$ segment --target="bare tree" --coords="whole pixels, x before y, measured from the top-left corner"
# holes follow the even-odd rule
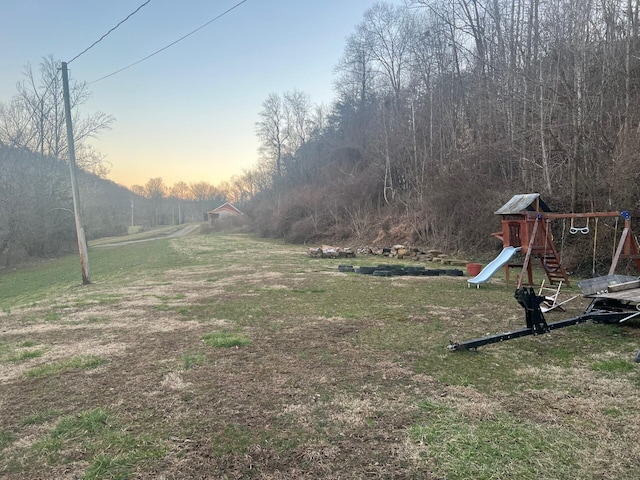
[[[368,41],[366,29],[360,24],[354,33],[347,38],[344,53],[335,70],[338,75],[335,85],[340,97],[351,101],[358,106],[359,111],[364,111],[365,107],[374,88],[373,84],[375,75],[373,63],[373,57],[370,51]]]
[[[146,197],[146,194],[145,187],[141,185],[133,185],[129,188],[134,194],[142,197]]]
[[[183,204],[185,201],[190,199],[191,193],[188,185],[183,181],[179,181],[174,184],[169,191],[169,196],[173,199],[178,210],[177,215],[177,223],[181,225],[184,221],[184,217]]]
[[[11,105],[12,114],[21,109],[21,114],[17,117],[17,121],[3,122],[2,139],[6,144],[27,148],[44,156],[63,159],[67,156],[67,147],[61,79],[58,73],[58,62],[50,56],[43,59],[36,73],[31,65],[26,65],[23,74],[25,79],[17,85],[18,92]],[[73,116],[74,134],[78,165],[97,174],[105,173],[101,165],[103,158],[86,146],[85,141],[111,126],[114,120],[113,116],[98,112],[86,117],[81,115],[78,107],[87,101],[90,95],[87,84],[83,82],[72,82],[70,86],[70,99]]]
[[[307,141],[312,129],[312,125],[310,116],[311,110],[311,102],[309,96],[303,92],[298,90],[284,92],[284,107],[287,112],[288,123],[287,127],[289,131],[288,136],[288,147],[289,153],[294,153]]]
[[[189,185],[193,200],[196,202],[199,207],[200,216],[200,220],[206,219],[207,212],[209,208],[214,208],[218,205],[213,204],[221,202],[223,198],[218,189],[214,186],[206,182],[196,182]]]
[[[406,86],[407,70],[410,64],[410,41],[414,24],[405,7],[378,2],[365,12],[363,21],[358,28],[362,30],[362,35],[366,43],[369,57],[376,63],[377,67],[398,100],[402,89]]]
[[[162,201],[166,195],[167,189],[162,178],[156,177],[148,180],[144,187],[145,196],[150,200],[153,208],[153,218],[152,225],[155,226],[159,225],[160,221],[160,209]]]
[[[172,197],[184,200],[190,199],[191,195],[189,187],[184,181],[177,181],[171,188],[169,194]]]
[[[281,97],[277,94],[270,94],[266,100],[262,103],[263,108],[259,114],[261,119],[256,123],[256,131],[260,144],[259,150],[263,158],[273,164],[277,183],[281,180],[283,172],[282,165],[282,160],[283,156],[286,152],[286,144],[290,135],[288,112]]]

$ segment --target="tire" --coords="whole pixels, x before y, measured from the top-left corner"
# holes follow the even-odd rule
[[[411,266],[406,268],[406,275],[419,276],[423,275],[425,271],[425,267],[419,266]]]
[[[366,274],[370,275],[373,274],[376,269],[376,267],[368,267],[362,266],[358,269],[357,273],[362,274]]]
[[[388,277],[392,276],[392,272],[388,270],[375,270],[372,274],[373,276]]]

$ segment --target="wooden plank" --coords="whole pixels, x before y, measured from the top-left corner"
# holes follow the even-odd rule
[[[621,254],[625,245],[627,237],[629,234],[629,227],[624,227],[621,237],[610,267],[608,274],[610,275],[614,274]]]
[[[626,301],[638,304],[640,304],[640,287],[639,289],[635,289],[620,291],[618,292],[600,293],[588,296],[591,298],[600,298],[618,300]]]
[[[640,288],[640,279],[629,282],[612,285],[609,286],[608,289],[609,292],[616,292],[633,289]]]
[[[539,217],[536,217],[533,228],[529,243],[523,264],[523,270],[520,276],[519,281],[517,287],[519,290],[522,286],[522,277],[524,273],[524,269],[527,269],[528,278],[530,286],[533,283],[532,278],[532,274],[530,260],[531,255],[533,248],[534,242],[538,227],[539,221]]]
[[[583,218],[603,218],[620,217],[622,212],[598,212],[576,213],[557,213],[539,212],[544,218],[552,219]],[[537,215],[538,212],[525,212],[530,216]]]

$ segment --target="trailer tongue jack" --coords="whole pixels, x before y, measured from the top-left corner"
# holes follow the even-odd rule
[[[622,309],[596,308],[596,303],[591,304],[584,314],[575,317],[555,322],[547,323],[539,305],[544,301],[544,297],[536,294],[533,288],[525,287],[516,290],[514,295],[517,301],[525,310],[526,328],[456,343],[452,342],[448,347],[449,350],[464,350],[475,349],[482,346],[522,337],[547,333],[553,330],[568,327],[589,321],[609,323],[624,321],[630,317],[629,312]]]

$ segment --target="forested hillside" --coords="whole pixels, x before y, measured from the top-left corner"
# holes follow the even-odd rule
[[[76,235],[72,205],[69,166],[66,161],[50,156],[42,156],[26,148],[9,147],[0,143],[0,236],[0,267],[19,263],[30,258],[42,258],[77,251]],[[152,178],[144,186],[134,186],[131,190],[93,173],[80,170],[78,179],[83,225],[88,239],[126,234],[129,226],[151,228],[160,225],[175,225],[187,222],[198,222],[206,219],[206,212],[224,203],[226,197],[214,187],[202,181],[189,185],[181,181],[171,188],[166,187],[161,178]]]
[[[44,258],[77,250],[71,193],[66,130],[61,83],[57,61],[48,56],[35,68],[27,65],[14,97],[9,102],[0,102],[0,267],[16,264],[31,258]],[[90,94],[85,83],[73,82],[70,87],[76,154],[79,170],[78,178],[82,219],[88,239],[126,234],[128,226],[151,227],[204,220],[207,211],[224,203],[226,197],[219,189],[205,182],[177,182],[169,188],[160,177],[150,178],[145,184],[126,188],[106,179],[110,167],[101,154],[90,147],[87,140],[108,128],[114,120],[110,115],[100,112],[88,114],[81,109]]]
[[[229,200],[249,215],[258,234],[295,242],[412,243],[471,253],[492,251],[499,246],[489,233],[499,228],[494,212],[515,193],[539,192],[553,211],[568,212],[629,210],[635,219],[640,215],[640,57],[638,0],[411,0],[402,5],[379,2],[368,10],[345,42],[342,58],[336,58],[334,102],[316,106],[302,89],[272,94],[263,102],[255,128],[260,144],[259,159],[254,168],[216,186],[204,182],[167,186],[159,176],[129,190],[97,181],[109,168],[85,141],[110,125],[114,118],[100,112],[82,117],[78,108],[88,96],[85,83],[70,86],[79,163],[84,172],[85,221],[89,237],[123,232],[128,225],[158,225],[202,220],[206,211]],[[28,255],[44,255],[59,251],[73,239],[65,166],[66,142],[60,87],[54,60],[46,57],[36,73],[28,66],[15,98],[0,107],[0,262],[7,260],[11,247]],[[616,233],[613,224],[602,228],[610,238]]]
[[[637,218],[640,208],[639,87],[638,0],[415,0],[402,7],[379,2],[369,9],[348,39],[336,69],[336,101],[330,108],[314,106],[304,93],[297,91],[274,94],[265,100],[256,129],[262,145],[260,165],[243,179],[256,193],[250,209],[260,233],[306,242],[323,236],[384,241],[409,241],[469,252],[497,246],[488,234],[500,225],[493,212],[515,193],[539,192],[554,211],[629,210]]]
[[[26,149],[12,148],[0,145],[0,252],[0,265],[16,263],[30,257],[46,257],[76,250],[76,241],[68,165],[64,162],[52,156],[40,156]],[[91,173],[81,172],[79,176],[80,197],[84,200],[83,205],[84,224],[89,238],[125,233],[130,217],[130,192],[125,188]]]

